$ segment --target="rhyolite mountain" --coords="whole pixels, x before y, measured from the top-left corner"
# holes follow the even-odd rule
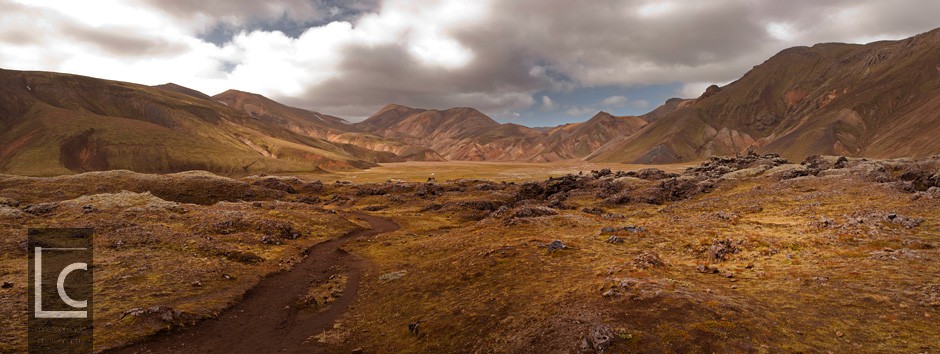
[[[125,169],[143,172],[171,172],[197,169],[229,174],[263,171],[285,172],[367,168],[375,165],[370,159],[377,152],[357,147],[351,149],[311,135],[297,133],[280,124],[265,121],[229,107],[194,90],[171,84],[154,87],[59,73],[0,70],[0,173],[47,175],[110,169]]]
[[[357,128],[383,137],[430,148],[448,160],[524,160],[531,156],[542,134],[539,130],[515,124],[501,124],[474,108],[455,108],[444,110],[435,110],[417,109],[394,104],[390,104],[362,122],[356,124]]]
[[[575,159],[625,163],[676,163],[750,151],[779,153],[795,161],[817,154],[877,157],[920,157],[940,153],[940,40],[940,28],[905,40],[876,42],[864,45],[829,43],[786,49],[749,71],[742,78],[723,87],[711,86],[697,99],[670,99],[646,115],[617,117],[602,111],[587,121],[550,128],[531,128],[516,124],[497,122],[474,108],[422,109],[390,104],[358,124],[328,114],[287,106],[257,94],[231,90],[212,96],[175,84],[148,86],[60,73],[0,70],[0,173],[47,175],[110,169],[126,169],[144,172],[169,172],[200,169],[226,174],[308,171],[367,168],[381,162],[420,160],[523,161],[544,162]]]
[[[284,105],[261,95],[235,90],[229,90],[211,98],[260,120],[289,130],[295,133],[329,141],[355,156],[363,157],[374,162],[397,162],[409,160],[443,160],[438,154],[429,148],[406,144],[396,140],[387,139],[364,132],[344,119],[325,114]]]
[[[614,140],[587,157],[593,161],[640,163],[668,163],[701,159],[710,155],[728,155],[753,150],[759,152],[775,152],[792,159],[801,159],[813,154],[825,154],[872,157],[922,157],[940,153],[940,29],[902,40],[876,42],[864,45],[830,43],[786,49],[751,70],[738,80],[723,87],[712,86],[700,97],[690,102],[678,103],[671,112],[656,115],[650,124],[635,134]]]

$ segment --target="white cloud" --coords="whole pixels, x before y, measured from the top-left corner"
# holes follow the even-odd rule
[[[636,108],[643,109],[651,107],[649,101],[645,100],[639,100],[631,102],[631,106],[632,106]]]
[[[769,34],[774,38],[778,40],[788,42],[794,40],[797,36],[794,29],[790,24],[774,22],[767,25],[766,29]]]
[[[674,2],[668,1],[652,1],[640,6],[637,10],[637,14],[641,17],[655,17],[663,15],[668,13],[674,10],[675,6]]]
[[[592,114],[597,113],[597,111],[594,107],[584,106],[574,106],[576,107],[571,107],[565,111],[565,114],[575,117],[580,117]]]
[[[540,109],[544,112],[551,111],[555,109],[556,107],[556,103],[548,96],[542,96]]]
[[[682,85],[677,91],[677,95],[681,98],[698,98],[705,92],[706,88],[714,84],[710,82],[690,82]]]
[[[602,101],[603,104],[610,107],[624,107],[628,102],[628,98],[624,96],[620,95],[611,96],[606,98]]]

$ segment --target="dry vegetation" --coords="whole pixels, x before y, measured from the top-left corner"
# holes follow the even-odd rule
[[[818,157],[796,165],[774,156],[747,156],[711,160],[694,168],[645,169],[632,172],[576,171],[577,167],[559,166],[572,174],[537,172],[556,176],[532,182],[464,179],[445,181],[446,176],[461,174],[454,165],[438,165],[437,182],[314,183],[304,179],[255,176],[236,180],[205,175],[176,191],[154,179],[184,180],[191,175],[159,176],[106,173],[91,179],[84,175],[46,179],[2,178],[0,186],[0,224],[4,228],[0,280],[14,282],[14,288],[0,290],[3,333],[1,352],[22,348],[25,319],[25,253],[19,248],[28,226],[96,226],[97,347],[108,348],[168,326],[179,326],[219,312],[264,275],[297,260],[304,247],[359,226],[331,209],[354,209],[395,220],[401,227],[398,231],[354,240],[342,247],[367,260],[353,307],[327,332],[309,334],[312,340],[342,353],[361,348],[365,352],[848,352],[932,352],[940,350],[940,267],[940,159],[872,161]],[[305,303],[313,308],[327,307],[343,295],[349,277],[341,273],[311,287]],[[180,312],[180,324],[134,316],[119,320],[126,309],[166,305]],[[224,187],[243,194],[232,198],[199,194]],[[411,171],[412,181],[427,170]],[[121,183],[91,183],[111,178]]]

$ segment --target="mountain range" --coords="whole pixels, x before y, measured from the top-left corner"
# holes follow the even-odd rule
[[[940,33],[940,29],[899,41],[883,41],[862,45],[829,43],[783,50],[727,86],[710,86],[698,99],[671,99],[643,116],[615,116],[602,111],[587,121],[543,129],[496,121],[476,109],[465,107],[437,110],[390,104],[358,124],[320,112],[286,106],[260,95],[234,90],[212,96],[175,84],[148,86],[60,73],[0,70],[0,172],[30,175],[51,175],[118,168],[157,173],[199,169],[225,174],[360,169],[387,162],[460,160],[547,162],[578,159],[600,162],[639,163],[676,163],[750,151],[773,152],[798,160],[816,154],[876,157],[920,157],[940,153]]]

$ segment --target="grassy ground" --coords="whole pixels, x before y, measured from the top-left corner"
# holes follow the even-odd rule
[[[938,164],[852,162],[850,168],[819,171],[817,177],[791,164],[743,179],[636,175],[591,176],[590,170],[618,167],[569,163],[545,165],[486,163],[392,163],[371,170],[334,176],[357,183],[309,183],[309,179],[251,177],[238,180],[188,174],[158,177],[125,173],[43,179],[0,178],[0,223],[7,237],[0,241],[0,280],[14,282],[15,288],[0,290],[0,324],[3,328],[0,351],[18,350],[24,342],[25,254],[18,246],[28,226],[96,226],[97,302],[98,348],[116,345],[175,324],[119,319],[126,309],[167,304],[194,318],[212,315],[236,299],[263,275],[288,265],[304,247],[358,226],[327,210],[352,208],[397,221],[400,231],[348,242],[343,248],[367,260],[355,304],[328,332],[310,334],[312,339],[346,351],[361,347],[367,352],[513,352],[556,353],[606,351],[613,352],[932,352],[940,350],[940,334],[935,325],[940,309],[940,190],[925,187]],[[259,242],[262,236],[280,233],[284,222],[304,236],[279,246]],[[341,278],[310,291],[326,303],[344,295],[336,290]],[[39,215],[28,214],[26,204],[57,202],[55,210]],[[545,177],[584,170],[585,177],[544,181]],[[442,183],[384,182],[390,178],[424,182],[431,173]],[[551,252],[546,246],[558,239],[567,248]],[[470,177],[492,180],[443,182]],[[680,172],[687,166],[667,166],[664,170]]]
[[[221,202],[204,205],[166,201],[146,192],[91,193],[77,198],[55,198],[59,188],[75,189],[67,182],[73,178],[59,177],[52,179],[28,179],[33,187],[46,191],[49,195],[20,193],[14,188],[4,188],[0,211],[0,281],[13,283],[13,288],[0,290],[0,352],[23,351],[26,345],[27,276],[26,227],[94,227],[95,305],[94,311],[96,348],[101,349],[125,344],[156,332],[189,324],[198,319],[213,316],[236,301],[264,275],[289,267],[300,259],[303,250],[318,242],[344,234],[358,226],[342,217],[303,203],[287,203],[271,200],[251,202]],[[166,305],[181,313],[171,321],[161,321],[150,318],[121,317],[125,310]],[[20,208],[28,205],[54,206],[51,211],[34,215]],[[208,185],[201,185],[198,191],[177,190],[191,198]],[[99,179],[97,188],[111,187],[106,180]],[[94,181],[85,186],[96,190]],[[266,236],[271,237],[266,243],[261,238]]]

